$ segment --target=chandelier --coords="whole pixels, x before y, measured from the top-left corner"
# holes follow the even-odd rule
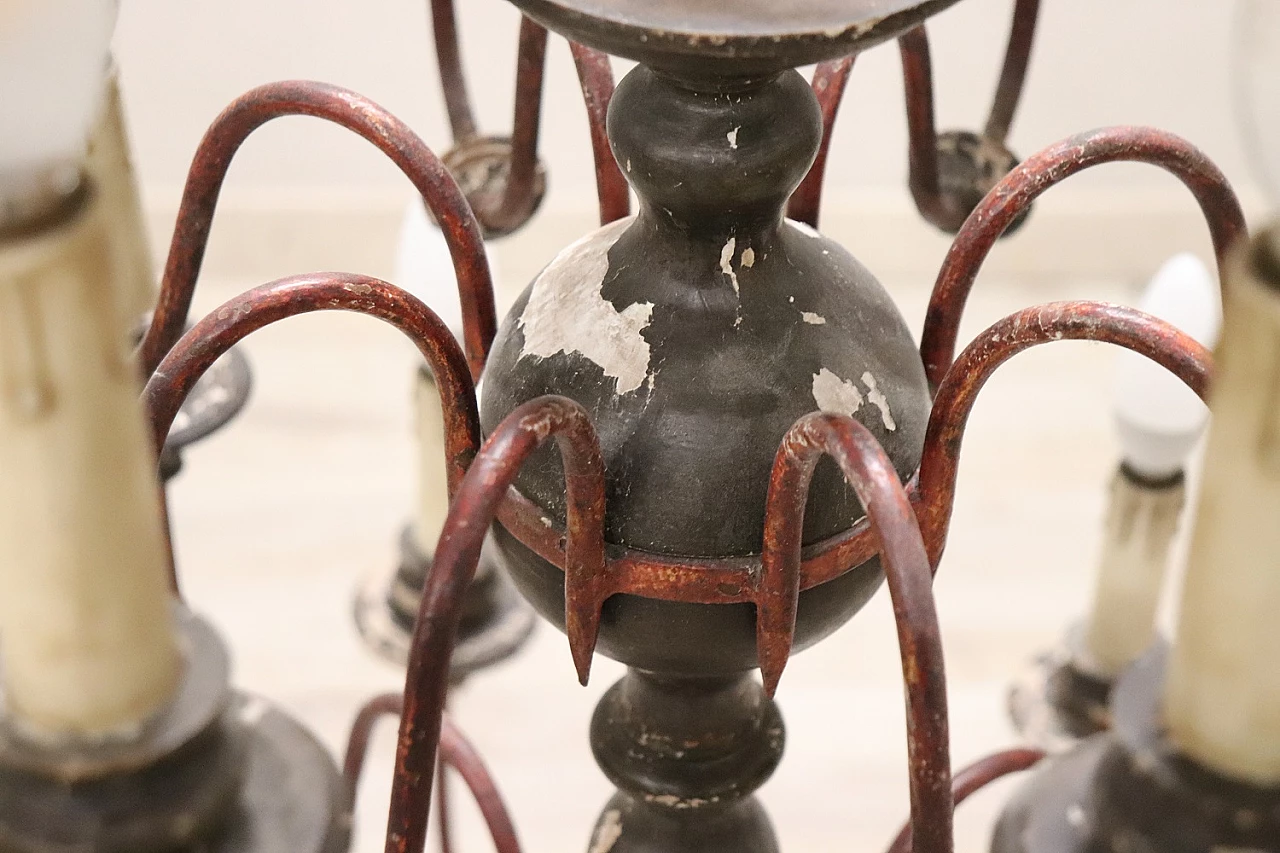
[[[457,772],[473,794],[499,852],[522,849],[493,777],[444,709],[451,688],[522,647],[538,615],[562,630],[583,685],[598,653],[629,668],[597,704],[589,735],[595,760],[617,789],[585,836],[590,853],[777,851],[771,820],[754,795],[783,759],[787,661],[848,622],[884,584],[893,603],[906,704],[910,820],[890,849],[950,853],[955,805],[997,778],[1036,767],[998,820],[992,851],[1280,849],[1280,683],[1267,663],[1276,649],[1276,423],[1280,269],[1275,231],[1249,239],[1242,209],[1221,172],[1188,141],[1156,129],[1124,126],[1084,132],[1021,159],[1006,146],[1031,56],[1040,0],[1016,0],[997,95],[981,132],[937,130],[926,20],[958,0],[743,0],[511,0],[522,12],[512,133],[482,137],[472,114],[451,0],[430,2],[453,149],[438,157],[402,121],[354,91],[296,80],[251,89],[216,118],[194,154],[157,296],[152,289],[114,78],[104,71],[115,8],[103,0],[51,0],[19,10],[0,38],[0,112],[10,142],[0,142],[0,469],[8,473],[0,541],[0,851],[346,851],[356,789],[374,721],[400,719],[385,850],[423,851],[432,807],[450,848],[442,774]],[[303,725],[265,698],[235,690],[219,633],[181,599],[168,538],[163,485],[180,471],[182,449],[228,423],[248,399],[249,367],[235,346],[259,329],[303,313],[337,310],[368,314],[400,330],[422,354],[417,400],[424,457],[420,504],[393,574],[363,589],[354,609],[359,630],[376,651],[406,667],[404,693],[373,697],[357,716],[341,769]],[[1098,596],[1086,620],[1013,687],[1010,710],[1028,742],[952,772],[944,652],[931,581],[944,562],[966,423],[987,380],[1016,354],[1063,340],[1099,341],[1127,349],[1120,414],[1125,460],[1115,475]],[[333,122],[372,143],[412,181],[456,277],[461,322],[392,283],[348,272],[295,275],[243,292],[201,318],[188,317],[223,182],[236,151],[265,122],[298,114]],[[988,252],[1026,220],[1037,197],[1080,172],[1120,160],[1154,165],[1179,178],[1204,214],[1226,295],[1216,366],[1207,346],[1218,333],[1212,278],[1184,263],[1165,268],[1140,309],[1086,300],[1035,305],[1003,318],[961,347],[959,321]],[[818,229],[832,129],[857,55],[891,41],[901,52],[909,128],[909,190],[923,219],[955,237],[936,279],[919,345],[875,274]],[[601,227],[559,252],[498,321],[485,240],[519,231],[536,213],[548,186],[537,139],[549,30],[569,40],[589,120]],[[1213,418],[1178,630],[1167,644],[1151,628],[1167,554],[1185,498],[1185,458],[1203,430],[1211,375]],[[615,85],[610,55],[640,63]]]

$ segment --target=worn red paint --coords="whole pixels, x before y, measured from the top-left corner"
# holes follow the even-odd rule
[[[1040,0],[1016,0],[1006,53],[992,107],[983,135],[987,138],[1003,144],[1009,133],[1024,87],[1039,16]]]
[[[607,134],[607,111],[614,89],[614,81],[609,57],[602,52],[571,41],[570,48],[579,78],[588,117],[595,169],[600,212],[600,224],[605,225],[630,214],[630,188],[612,151]]]
[[[1247,234],[1245,218],[1237,198],[1224,175],[1203,153],[1180,137],[1158,130],[1140,127],[1114,127],[1077,135],[1047,148],[1028,159],[1004,178],[971,214],[958,233],[939,273],[928,309],[922,337],[921,352],[930,386],[936,388],[949,368],[955,352],[959,325],[968,296],[984,261],[1001,234],[1044,192],[1074,174],[1104,163],[1127,161],[1154,164],[1177,176],[1192,193],[1206,218],[1221,269],[1230,248]]]
[[[1042,750],[1031,748],[1014,748],[990,755],[967,766],[955,775],[952,784],[953,803],[956,807],[970,796],[993,782],[1010,774],[1031,769],[1047,756]],[[887,853],[912,853],[914,847],[912,825],[908,822],[888,848]]]
[[[823,131],[818,151],[808,173],[793,194],[788,204],[788,217],[817,228],[821,205],[821,199],[833,131],[856,55],[840,59],[821,63],[815,68],[811,84],[820,109]]]
[[[460,775],[472,795],[488,829],[497,853],[520,853],[521,849],[512,819],[495,782],[476,749],[452,721],[447,717],[442,719],[439,743],[439,771],[442,777],[446,769],[452,769]],[[354,811],[356,793],[365,762],[373,726],[384,716],[401,717],[404,705],[403,696],[398,694],[383,694],[373,698],[361,708],[351,729],[344,761],[344,775],[350,798],[349,804]]]
[[[492,209],[479,208],[474,212],[485,227],[499,233],[511,232],[528,221],[534,209],[538,164],[538,147],[548,33],[544,27],[528,18],[523,18],[519,34],[513,122],[511,136],[512,155],[506,182],[501,199]]]
[[[477,132],[463,68],[453,0],[431,0],[431,16],[435,50],[441,83],[454,142],[456,144],[475,137]]]
[[[347,89],[309,81],[287,81],[258,87],[237,99],[217,118],[203,137],[190,168],[171,242],[155,313],[140,348],[144,374],[148,376],[182,334],[205,252],[220,191],[235,153],[254,130],[271,120],[284,116],[303,115],[321,118],[344,127],[371,142],[407,175],[441,226],[455,266],[462,309],[464,340],[472,375],[478,378],[497,328],[493,289],[480,229],[468,203],[442,163],[409,127],[373,102]]]
[[[416,297],[388,283],[370,277],[337,273],[319,273],[286,278],[251,290],[223,304],[200,321],[173,346],[149,380],[143,394],[157,448],[161,445],[184,399],[201,376],[223,354],[249,334],[275,322],[301,314],[326,310],[343,310],[367,314],[395,326],[413,342],[432,370],[440,395],[444,415],[446,468],[450,491],[456,489],[479,445],[479,425],[474,389],[462,351],[444,322]]]
[[[604,466],[598,441],[584,408],[565,398],[550,396],[536,399],[518,407],[494,430],[475,459],[455,495],[424,588],[407,666],[405,704],[398,741],[386,846],[387,853],[421,853],[425,844],[428,807],[448,681],[448,667],[465,592],[474,576],[485,534],[521,465],[536,448],[553,437],[561,450],[565,471],[568,517],[567,544],[563,564],[569,579],[598,577],[605,573],[604,536]],[[570,626],[570,638],[581,677],[585,678],[595,637],[583,635],[591,630],[591,619]],[[588,657],[584,660],[578,656],[585,649]]]
[[[932,563],[936,566],[945,544],[953,506],[960,450],[967,421],[978,393],[997,368],[1015,355],[1030,348],[1060,340],[1090,340],[1115,344],[1146,356],[1177,375],[1202,398],[1206,394],[1213,357],[1201,344],[1166,322],[1129,307],[1097,302],[1060,302],[1026,309],[1003,319],[978,335],[946,374],[938,390],[928,426],[918,480],[922,500],[918,511]]]
[[[757,645],[766,688],[772,696],[791,650],[800,590],[801,539],[805,506],[814,469],[823,455],[834,459],[866,508],[873,533],[878,542],[897,625],[906,696],[911,813],[918,853],[950,853],[952,846],[952,811],[948,715],[942,642],[932,590],[932,572],[915,514],[891,461],[868,429],[849,416],[815,412],[800,419],[782,440],[772,471],[766,511],[762,568],[757,593]]]

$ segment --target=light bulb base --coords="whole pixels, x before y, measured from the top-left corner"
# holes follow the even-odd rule
[[[23,237],[43,231],[74,216],[85,203],[90,191],[90,183],[77,163],[67,161],[21,170],[0,170],[0,240]]]
[[[1261,788],[1218,774],[1180,754],[1165,734],[1160,707],[1167,649],[1161,645],[1137,662],[1118,680],[1112,696],[1113,729],[1085,740],[1069,752],[1054,759],[1032,777],[1007,805],[994,832],[991,853],[1085,853],[1089,851],[1160,851],[1164,853],[1205,853],[1229,849],[1280,851],[1280,788]]]
[[[1162,492],[1185,488],[1186,480],[1185,469],[1181,468],[1170,472],[1151,473],[1141,470],[1128,462],[1122,462],[1119,467],[1119,474],[1131,485],[1144,490],[1154,492]]]

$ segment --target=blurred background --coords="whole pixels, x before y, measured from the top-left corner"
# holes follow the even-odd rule
[[[224,630],[236,654],[237,682],[283,702],[338,751],[357,705],[374,692],[399,689],[402,675],[361,646],[349,615],[356,586],[395,564],[398,532],[413,508],[416,470],[410,395],[414,352],[395,334],[361,317],[302,317],[256,335],[246,344],[255,369],[255,395],[244,418],[192,452],[172,491],[174,534],[188,599]],[[1013,741],[1004,706],[1009,678],[1083,610],[1093,580],[1106,488],[1118,456],[1109,406],[1114,355],[1104,346],[1070,343],[1036,350],[1003,369],[985,392],[971,422],[949,550],[937,583],[951,678],[953,756],[958,766]],[[206,126],[230,100],[254,85],[286,78],[320,79],[358,90],[403,117],[439,152],[450,144],[424,0],[124,0],[114,44],[156,255],[162,258],[190,156]],[[1232,107],[1233,2],[1193,0],[1044,0],[1028,82],[1010,142],[1022,157],[1078,131],[1111,124],[1153,124],[1185,136],[1209,154],[1234,182],[1249,212],[1263,208]],[[788,757],[762,793],[786,849],[814,852],[885,847],[908,812],[900,678],[888,599],[883,592],[847,628],[791,663],[778,696],[788,724]],[[404,178],[365,142],[315,119],[276,120],[252,136],[231,168],[195,308],[206,311],[248,286],[307,269],[339,269],[391,277],[401,217],[413,194]],[[1179,250],[1212,257],[1196,204],[1176,181],[1152,167],[1114,164],[1073,179],[1038,202],[1028,226],[994,251],[972,298],[960,341],[1019,307],[1055,299],[1088,298],[1132,302],[1159,265]],[[564,637],[541,625],[530,648],[513,661],[476,677],[453,702],[453,713],[495,769],[528,851],[585,850],[589,828],[611,790],[590,757],[585,728],[596,699],[620,669],[598,660],[590,688],[577,688]],[[835,133],[821,225],[883,279],[917,333],[934,275],[949,243],[916,215],[906,188],[906,132],[898,51],[888,44],[858,58]],[[550,189],[541,211],[520,234],[494,243],[502,304],[561,248],[594,226],[596,201],[585,115],[567,47],[551,37],[541,144]],[[930,23],[940,129],[980,127],[986,116],[1007,37],[1011,0],[965,0]],[[509,133],[518,15],[502,0],[458,3],[466,67],[482,133]],[[393,737],[390,724],[379,731],[360,802],[357,851],[381,850]],[[1010,790],[1001,783],[959,809],[958,850],[983,851],[991,818]],[[488,849],[472,814],[466,810],[460,849]]]
[[[264,2],[257,0],[125,0],[115,38],[140,174],[158,229],[166,230],[194,147],[211,118],[235,96],[258,83],[290,78],[317,79],[353,88],[395,112],[440,150],[449,140],[433,58],[426,2],[411,0]],[[1117,123],[1152,124],[1190,138],[1216,161],[1250,204],[1257,196],[1233,113],[1230,77],[1233,3],[1191,0],[1046,0],[1024,97],[1010,141],[1021,157],[1074,132]],[[285,119],[260,131],[236,159],[223,204],[210,262],[254,274],[276,261],[354,265],[372,273],[388,261],[408,186],[392,166],[346,132],[306,119]],[[860,58],[847,91],[828,175],[824,230],[846,241],[873,270],[931,273],[947,244],[916,217],[905,190],[906,138],[900,66],[895,46],[887,44]],[[1142,275],[1193,239],[1206,248],[1196,210],[1173,180],[1151,168],[1115,165],[1075,180],[1046,198],[1026,232],[998,252],[992,263],[1021,274],[1093,273]],[[585,116],[567,47],[554,36],[549,49],[542,154],[551,172],[550,191],[540,216],[504,255],[532,245],[535,269],[563,242],[548,235],[578,235],[591,220],[594,198]],[[986,118],[1007,35],[1010,0],[966,0],[931,21],[939,128],[976,127]],[[471,0],[458,4],[464,59],[482,132],[509,133],[518,15],[503,0]]]

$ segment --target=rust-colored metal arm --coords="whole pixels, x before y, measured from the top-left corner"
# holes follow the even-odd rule
[[[215,361],[246,336],[274,322],[305,313],[326,310],[346,310],[371,315],[396,327],[412,341],[429,365],[439,390],[444,417],[446,469],[451,494],[456,490],[478,448],[480,432],[474,389],[462,351],[443,321],[416,297],[386,282],[364,276],[336,273],[317,273],[286,278],[255,288],[226,302],[197,323],[173,346],[150,378],[143,392],[157,448],[161,446],[174,418],[188,392]]]
[[[1101,302],[1058,302],[1026,309],[998,322],[976,337],[947,373],[939,387],[928,426],[918,478],[920,524],[935,572],[943,550],[953,509],[959,459],[965,426],[980,390],[1000,365],[1031,347],[1062,340],[1089,340],[1119,345],[1147,357],[1174,373],[1202,398],[1206,395],[1213,357],[1201,344],[1166,322],[1132,308]]]
[[[1027,748],[1014,748],[988,756],[969,765],[954,776],[952,786],[954,805],[958,806],[970,796],[993,782],[1005,776],[1032,768],[1046,756],[1042,750]],[[913,846],[912,826],[909,822],[902,829],[888,849],[887,853],[911,853]]]
[[[867,428],[849,416],[815,412],[800,419],[786,434],[775,459],[766,506],[760,597],[757,601],[757,643],[766,689],[773,694],[790,651],[800,591],[801,534],[809,486],[816,465],[823,456],[830,456],[839,466],[865,508],[878,543],[895,614],[907,702],[907,726],[911,789],[911,820],[920,853],[952,853],[952,805],[946,684],[941,638],[932,591],[932,571],[912,506],[891,461]]]
[[[856,56],[849,56],[844,58],[821,63],[815,69],[811,85],[818,101],[822,117],[823,133],[818,151],[808,173],[789,201],[788,208],[788,217],[817,228],[821,205],[821,199],[833,131],[846,87]]]
[[[447,716],[442,719],[439,752],[439,759],[442,776],[445,768],[452,768],[458,772],[474,798],[492,838],[497,853],[521,853],[518,838],[508,810],[493,778],[476,749]],[[400,716],[403,709],[403,696],[396,694],[383,694],[372,699],[360,710],[350,732],[343,768],[344,777],[349,789],[350,803],[353,811],[356,791],[363,770],[373,726],[384,716]]]
[[[614,80],[609,57],[602,52],[571,41],[569,47],[578,73],[588,117],[596,176],[601,226],[630,215],[630,195],[629,186],[612,151],[607,134],[607,111],[614,89]]]
[[[914,201],[921,215],[931,224],[943,230],[954,230],[953,223],[962,222],[966,212],[951,208],[947,196],[941,192],[939,168],[938,135],[936,127],[931,53],[926,28],[922,25],[905,33],[898,41],[902,62],[908,130],[908,185]]]
[[[436,55],[441,83],[452,134],[455,144],[476,136],[477,131],[463,70],[455,9],[453,0],[431,0],[431,16]]]
[[[140,348],[144,376],[150,374],[182,334],[205,252],[220,192],[232,159],[248,135],[267,122],[283,116],[308,115],[335,123],[370,141],[404,172],[424,199],[443,230],[454,263],[462,309],[464,340],[472,377],[478,379],[497,327],[492,283],[478,223],[462,193],[440,161],[412,130],[384,109],[354,92],[327,84],[304,81],[287,81],[260,86],[237,99],[215,120],[200,143],[189,172],[167,258],[157,308]]]
[[[965,221],[944,261],[931,296],[922,335],[921,352],[930,386],[936,389],[952,362],[965,303],[986,257],[1002,233],[1045,191],[1080,171],[1105,163],[1128,161],[1156,165],[1175,175],[1193,194],[1207,222],[1221,269],[1228,250],[1248,232],[1240,203],[1224,175],[1203,153],[1180,137],[1158,130],[1140,127],[1114,127],[1077,135],[1047,148],[1028,159],[1005,177]]]
[[[1024,87],[1039,16],[1040,0],[1016,0],[1007,49],[991,111],[983,135],[992,140],[1003,143],[1008,137]]]
[[[598,441],[587,414],[580,405],[562,397],[547,396],[520,405],[492,432],[456,492],[423,590],[407,667],[405,706],[400,728],[385,850],[389,853],[421,853],[425,844],[429,803],[448,681],[448,668],[465,592],[473,578],[484,537],[522,464],[536,448],[552,437],[557,441],[564,464],[567,498],[566,591],[604,573],[604,466]],[[580,677],[586,678],[595,636],[582,636],[591,626],[569,611],[567,631]]]
[[[511,136],[511,161],[505,187],[499,203],[492,209],[480,210],[476,213],[489,229],[499,233],[514,230],[528,220],[536,202],[537,189],[538,149],[548,33],[541,25],[526,17],[522,19],[519,36],[513,122]]]

